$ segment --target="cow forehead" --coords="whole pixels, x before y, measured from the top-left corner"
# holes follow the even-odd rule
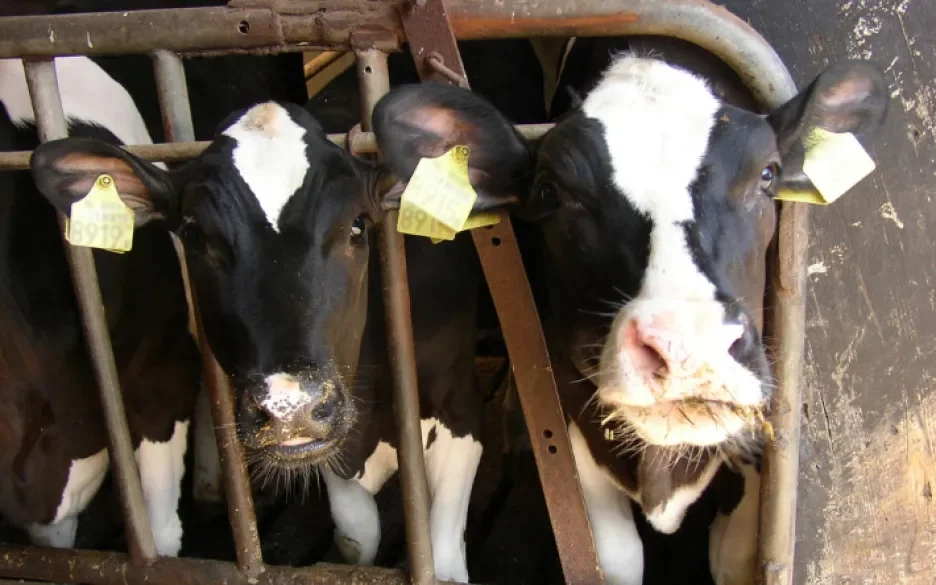
[[[303,184],[310,166],[305,139],[307,130],[293,119],[289,112],[279,104],[268,102],[254,106],[221,133],[237,141],[232,153],[234,167],[256,198],[273,230],[278,230],[278,220],[283,209],[289,200]]]
[[[597,86],[590,92],[583,105],[583,113],[601,124],[610,158],[613,184],[636,210],[658,223],[684,222],[693,219],[693,206],[690,187],[696,177],[709,145],[709,138],[721,105],[704,80],[688,72],[656,59],[624,55],[616,59],[605,73]]]

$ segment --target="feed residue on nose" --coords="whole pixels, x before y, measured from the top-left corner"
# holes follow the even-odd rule
[[[293,376],[286,374],[274,374],[266,378],[267,394],[260,403],[261,407],[271,415],[278,418],[286,418],[292,416],[296,411],[310,402],[311,398],[309,394],[302,390],[298,380]]]

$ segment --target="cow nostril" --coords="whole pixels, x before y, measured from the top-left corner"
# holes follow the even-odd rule
[[[662,354],[651,345],[642,342],[635,345],[631,353],[631,357],[638,369],[656,378],[661,378],[665,377],[668,371],[667,363]]]
[[[755,335],[750,327],[744,327],[740,336],[732,342],[729,348],[729,355],[736,357],[744,356],[751,351],[755,343]]]
[[[337,401],[331,398],[327,398],[314,407],[311,414],[313,420],[323,422],[330,420],[335,414],[337,407]]]
[[[659,378],[665,377],[668,371],[668,365],[664,355],[650,341],[634,320],[624,326],[619,337],[622,349],[626,354],[633,367],[646,376]]]

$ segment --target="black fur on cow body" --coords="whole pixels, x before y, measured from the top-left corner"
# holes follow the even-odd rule
[[[88,355],[55,210],[38,192],[28,172],[0,172],[0,392],[3,396],[5,429],[0,456],[0,513],[28,528],[34,543],[64,547],[73,546],[78,515],[94,495],[107,470],[106,434],[95,376]],[[176,248],[166,230],[155,223],[136,229],[132,250],[121,255],[95,250],[94,255],[134,448],[143,472],[143,488],[159,553],[177,555],[183,534],[177,511],[187,431],[200,378],[200,357],[189,329],[189,314]],[[110,107],[124,113],[96,118],[90,101],[113,89],[105,73],[84,57],[59,60],[57,67],[71,134],[121,144],[117,134],[148,142],[141,119],[127,94],[110,93]],[[0,62],[0,150],[30,150],[38,145],[31,108],[25,100],[25,81],[19,61]]]
[[[831,67],[801,94],[766,117],[720,102],[701,79],[657,60],[624,55],[615,59],[594,88],[585,88],[583,107],[566,115],[539,143],[526,143],[486,101],[456,87],[428,85],[397,88],[377,105],[374,128],[392,171],[408,178],[420,156],[434,156],[459,143],[472,146],[471,178],[486,206],[508,205],[508,194],[520,194],[521,204],[510,206],[519,217],[538,223],[543,235],[545,290],[544,325],[570,426],[574,451],[605,576],[611,584],[640,584],[643,571],[642,548],[625,494],[638,503],[654,527],[667,533],[678,529],[686,510],[712,481],[723,461],[755,453],[759,439],[756,426],[746,415],[750,409],[766,410],[772,386],[759,330],[767,249],[775,224],[773,196],[784,180],[798,180],[802,161],[802,137],[815,125],[835,132],[852,132],[867,143],[886,113],[887,92],[879,70],[864,62],[850,62]],[[741,566],[715,568],[718,583],[749,582],[756,537],[756,489],[753,510],[746,506],[746,524],[732,526],[747,541],[746,552],[724,561]]]
[[[165,219],[165,229],[177,230],[183,242],[210,345],[236,388],[238,430],[259,479],[304,480],[319,472],[327,486],[338,546],[349,562],[372,563],[381,534],[374,495],[396,470],[395,435],[375,228],[385,217],[381,196],[388,178],[381,166],[356,159],[330,142],[313,117],[297,105],[267,102],[228,116],[210,147],[197,159],[169,174],[103,142],[71,139],[44,144],[33,154],[33,173],[41,189],[63,212],[91,176],[106,169],[115,176],[119,192],[149,217]],[[462,235],[453,242],[434,245],[423,239],[406,242],[410,292],[413,310],[424,446],[430,485],[433,550],[440,578],[467,581],[463,535],[471,484],[481,455],[480,432],[482,402],[473,370],[477,292],[480,270],[468,236]]]

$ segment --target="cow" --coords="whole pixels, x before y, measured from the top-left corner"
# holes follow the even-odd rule
[[[773,384],[755,314],[763,295],[767,249],[775,228],[774,195],[787,184],[802,184],[803,137],[814,128],[853,133],[865,142],[880,128],[889,100],[881,71],[869,62],[847,61],[830,66],[793,99],[764,116],[720,101],[704,78],[662,60],[627,52],[616,55],[583,100],[538,141],[526,141],[491,103],[465,89],[433,83],[396,87],[376,105],[373,125],[387,166],[403,180],[411,176],[420,158],[437,156],[456,145],[470,146],[469,173],[481,209],[505,208],[541,229],[545,270],[544,328],[601,566],[608,584],[641,584],[644,568],[643,545],[636,530],[631,501],[636,503],[656,531],[673,533],[725,463],[751,462],[763,437],[760,421],[769,404]],[[739,521],[716,525],[721,543],[748,541],[746,552],[712,554],[715,561],[742,565],[715,568],[720,583],[750,583],[756,528],[756,474],[747,487]]]
[[[99,489],[109,466],[106,431],[96,381],[87,350],[55,209],[39,194],[28,171],[0,173],[0,380],[0,436],[0,513],[27,530],[34,544],[71,548],[74,544],[78,516]],[[141,475],[143,494],[158,554],[176,556],[181,546],[182,528],[177,511],[187,443],[187,432],[200,377],[200,356],[191,333],[192,323],[174,241],[158,223],[138,226],[131,251],[123,254],[93,251],[132,440]],[[149,144],[151,138],[129,93],[93,62],[85,57],[67,57],[55,61],[69,133],[115,144]],[[22,61],[0,59],[0,150],[30,150],[39,144]],[[86,195],[91,183],[82,186]]]
[[[105,171],[114,177],[120,195],[146,225],[181,238],[209,345],[235,388],[237,430],[253,469],[262,478],[301,484],[318,474],[326,484],[338,548],[351,563],[372,564],[381,534],[374,496],[397,468],[396,439],[375,229],[385,217],[383,194],[394,180],[380,164],[357,159],[329,141],[318,122],[299,105],[266,101],[229,115],[205,153],[177,170],[165,171],[111,144],[93,139],[68,138],[43,144],[32,154],[32,173],[41,192],[65,214],[90,180]],[[430,520],[436,571],[440,579],[468,580],[463,539],[468,502],[482,447],[479,439],[483,403],[474,371],[476,309],[480,267],[466,233],[436,246],[424,238],[407,241],[406,250],[415,337],[423,442],[431,497]]]

